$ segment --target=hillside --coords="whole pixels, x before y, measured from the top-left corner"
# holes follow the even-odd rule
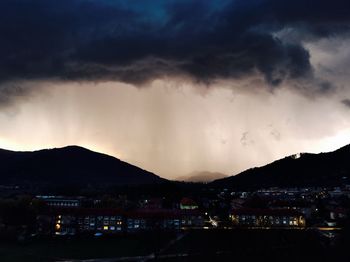
[[[211,185],[228,187],[233,188],[249,188],[254,189],[263,187],[280,186],[300,186],[307,185],[311,186],[340,184],[349,181],[350,175],[350,144],[333,152],[316,154],[303,153],[297,156],[291,156],[281,159],[262,167],[247,170],[235,176],[232,176],[214,181]]]
[[[76,146],[67,146],[69,147],[42,150],[31,152],[17,152],[5,150],[0,150],[0,161],[1,165],[0,174],[0,185],[14,184],[19,185],[74,185],[85,186],[89,185],[100,186],[123,185],[131,184],[133,185],[159,183],[166,180],[159,177],[154,174],[120,160],[111,156],[94,152],[84,148]]]
[[[217,172],[202,171],[198,172],[195,171],[185,176],[178,177],[176,180],[178,181],[191,182],[196,182],[205,183],[213,181],[219,179],[227,177],[227,175]]]

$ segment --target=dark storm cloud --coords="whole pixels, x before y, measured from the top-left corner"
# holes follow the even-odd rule
[[[344,105],[350,108],[350,99],[345,99],[341,101]]]
[[[257,71],[263,74],[267,82],[272,86],[276,86],[286,79],[312,78],[312,68],[308,51],[301,45],[301,41],[307,39],[316,39],[341,34],[348,31],[350,18],[349,3],[344,0],[325,1],[297,0],[292,1],[264,0],[208,1],[190,0],[170,1],[149,1],[65,0],[56,1],[38,0],[1,0],[0,5],[0,82],[21,79],[43,79],[52,78],[74,80],[119,80],[132,83],[141,83],[161,76],[189,76],[199,81],[209,82],[214,79],[246,76]],[[299,34],[299,39],[288,41],[280,38],[274,34],[286,28],[294,28]]]

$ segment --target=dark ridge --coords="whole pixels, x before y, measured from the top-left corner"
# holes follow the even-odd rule
[[[74,146],[68,146],[63,148],[46,149],[32,152],[18,152],[0,149],[0,185],[42,185],[53,186],[77,185],[82,187],[90,185],[95,186],[137,185],[158,183],[167,181],[152,173],[108,155],[91,151],[85,148]]]
[[[294,155],[276,161],[262,167],[249,169],[235,176],[231,176],[227,178],[219,179],[212,182],[211,185],[231,188],[244,189],[254,189],[266,187],[280,186],[280,187],[303,186],[311,186],[338,185],[350,181],[350,144],[332,152],[316,154],[303,153],[298,156]]]

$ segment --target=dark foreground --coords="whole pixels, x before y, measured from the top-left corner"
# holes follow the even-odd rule
[[[119,236],[111,238],[67,239],[35,240],[25,243],[0,243],[0,262],[7,262],[31,261],[36,262],[57,261],[81,261],[87,259],[93,259],[100,262],[123,261],[225,261],[231,261],[235,259],[256,259],[260,261],[325,261],[330,260],[349,261],[350,256],[347,250],[348,244],[347,240],[341,236],[336,242],[332,243],[320,236],[317,232],[309,230],[195,230],[181,233],[147,233],[143,234]]]

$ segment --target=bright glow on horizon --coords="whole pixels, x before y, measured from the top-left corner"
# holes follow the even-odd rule
[[[83,146],[91,150],[111,155],[167,178],[175,178],[186,175],[194,171],[220,172],[229,175],[236,174],[251,167],[264,165],[285,156],[301,152],[311,152],[316,153],[334,150],[350,142],[350,124],[348,108],[340,104],[338,97],[311,100],[288,89],[282,89],[272,94],[261,89],[257,92],[237,91],[231,88],[227,82],[218,83],[209,90],[203,91],[203,87],[175,80],[167,81],[159,80],[142,89],[115,82],[96,84],[56,83],[44,92],[34,92],[27,100],[20,101],[0,113],[0,123],[2,127],[0,135],[0,147],[11,150],[29,151],[71,145]],[[39,91],[48,84],[39,82],[35,84]]]

